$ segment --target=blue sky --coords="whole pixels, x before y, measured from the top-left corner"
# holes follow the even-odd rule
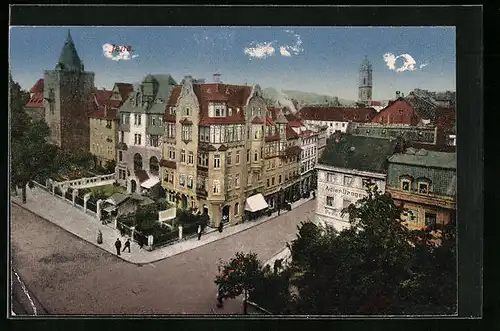
[[[383,100],[392,98],[397,90],[407,93],[415,88],[443,91],[456,89],[455,29],[450,27],[227,27],[69,27],[77,50],[85,65],[85,70],[95,72],[95,83],[98,88],[112,88],[114,82],[138,82],[149,73],[170,73],[179,82],[185,74],[211,81],[213,73],[220,72],[222,82],[233,84],[260,84],[263,88],[292,89],[336,96],[344,99],[357,100],[358,66],[366,55],[373,66],[373,100]],[[43,75],[43,71],[54,69],[67,33],[68,27],[10,27],[10,64],[13,77],[23,88],[28,89]],[[116,61],[104,56],[102,45],[107,44],[132,46],[134,59]],[[409,54],[414,63],[413,70],[396,71],[403,66],[404,58],[401,54]],[[396,60],[392,70],[384,59],[386,53],[391,53]]]

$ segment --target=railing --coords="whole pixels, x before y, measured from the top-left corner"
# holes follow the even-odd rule
[[[54,185],[59,186],[68,186],[72,188],[78,188],[85,185],[94,184],[98,184],[104,182],[104,181],[115,180],[115,174],[113,173],[114,174],[110,174],[93,177],[88,177],[72,180],[61,182],[55,182]],[[99,185],[94,185],[97,186]]]

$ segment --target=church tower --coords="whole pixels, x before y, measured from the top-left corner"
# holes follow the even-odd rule
[[[89,120],[87,116],[92,107],[94,84],[94,73],[84,71],[84,66],[77,52],[69,30],[65,42],[61,51],[59,59],[54,70],[46,70],[44,73],[44,95],[45,119],[51,130],[51,142],[66,150],[73,150],[80,149],[89,150]]]
[[[366,56],[362,62],[359,69],[359,82],[358,99],[358,103],[366,106],[369,105],[372,99],[372,66],[368,60]]]

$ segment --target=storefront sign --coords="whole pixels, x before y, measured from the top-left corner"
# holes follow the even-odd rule
[[[344,195],[345,196],[353,197],[357,199],[360,199],[367,196],[367,194],[354,191],[347,190],[346,188],[338,188],[330,186],[326,185],[328,186],[325,186],[325,190],[326,192],[335,193],[339,193]]]

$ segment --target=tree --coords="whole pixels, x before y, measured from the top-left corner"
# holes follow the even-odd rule
[[[33,187],[33,180],[39,177],[45,177],[49,175],[53,172],[53,161],[57,153],[57,147],[48,143],[47,141],[50,135],[50,129],[44,121],[32,121],[30,117],[22,107],[26,99],[18,84],[11,81],[10,97],[11,137],[11,184],[15,187],[20,186],[22,189],[22,201],[26,204],[26,186]]]
[[[115,172],[116,165],[116,161],[114,160],[108,160],[105,165],[105,167],[106,171],[110,174]]]
[[[302,314],[390,314],[443,313],[452,312],[455,306],[456,291],[453,286],[456,277],[454,251],[454,230],[443,232],[442,246],[435,247],[428,232],[422,231],[410,231],[400,220],[400,216],[404,209],[395,205],[390,195],[380,193],[376,187],[367,188],[368,196],[342,211],[349,214],[350,228],[337,232],[328,226],[320,232],[311,223],[302,223],[298,237],[290,246],[293,260],[291,266],[294,275],[290,283],[298,289],[298,295],[295,304],[295,312]]]
[[[237,252],[235,256],[228,263],[221,261],[219,267],[220,273],[216,277],[214,283],[218,286],[219,300],[230,298],[233,299],[242,294],[244,295],[244,314],[247,314],[247,302],[249,293],[254,290],[256,286],[262,278],[263,271],[262,268],[262,263],[257,259],[257,254],[253,253],[245,254],[241,252]]]

